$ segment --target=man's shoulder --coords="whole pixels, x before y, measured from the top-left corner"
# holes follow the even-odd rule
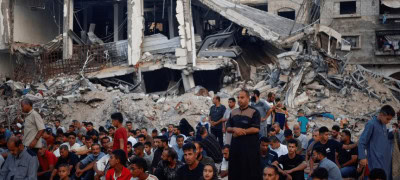
[[[270,156],[274,156],[278,157],[278,154],[274,151],[271,149],[269,149],[268,153]]]
[[[27,149],[22,152],[23,154],[24,152],[24,156],[26,156],[28,158],[36,158],[37,156],[35,152],[30,149]]]

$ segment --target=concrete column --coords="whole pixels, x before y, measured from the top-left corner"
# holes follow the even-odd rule
[[[182,80],[184,87],[185,91],[189,91],[191,89],[195,87],[195,83],[194,81],[193,74],[190,73],[185,70],[183,70],[181,74]]]
[[[183,59],[184,58],[186,58],[186,62],[187,64],[191,64],[192,66],[196,66],[196,54],[193,23],[191,5],[190,0],[177,0],[176,12],[177,12],[176,16],[179,24],[178,28],[181,45],[181,48],[185,50],[186,51],[185,56],[181,56],[181,58],[178,58],[179,63],[177,64],[184,64]]]
[[[174,37],[175,37],[175,24],[174,20],[175,22],[174,16],[175,14],[173,10],[174,4],[174,0],[171,0],[171,4],[169,9],[168,7],[168,19],[169,33],[169,37],[170,39]]]
[[[113,25],[114,33],[114,42],[116,42],[120,40],[122,40],[123,34],[120,30],[119,32],[120,25],[122,24],[123,19],[123,8],[122,4],[121,4],[117,2],[117,3],[114,4],[113,18],[114,26]]]
[[[64,0],[63,21],[64,22],[63,27],[63,59],[68,59],[72,58],[73,49],[73,45],[72,38],[71,39],[68,35],[68,31],[70,30],[73,30],[73,22],[74,4],[74,0]]]
[[[141,48],[144,38],[144,16],[143,18],[144,13],[143,0],[127,0],[128,20],[128,61],[129,65],[136,65],[137,63],[140,59],[142,54],[142,50]]]

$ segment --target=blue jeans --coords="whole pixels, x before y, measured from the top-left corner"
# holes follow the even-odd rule
[[[340,171],[343,178],[355,177],[356,175],[356,166],[347,166],[342,168],[341,167]]]

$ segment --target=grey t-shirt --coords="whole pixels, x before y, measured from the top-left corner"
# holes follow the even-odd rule
[[[259,111],[261,119],[262,118],[264,118],[271,107],[268,104],[265,100],[261,99],[258,102],[250,104]],[[267,126],[267,120],[263,121],[262,120],[260,126]]]
[[[342,178],[340,170],[336,164],[327,158],[325,157],[324,159],[320,161],[319,167],[321,168],[325,168],[328,172],[329,176],[328,179],[331,180],[342,180]]]

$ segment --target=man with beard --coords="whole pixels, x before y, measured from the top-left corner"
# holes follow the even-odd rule
[[[214,160],[211,158],[203,154],[203,147],[201,143],[199,142],[194,142],[194,143],[196,147],[197,160],[204,165],[210,164],[214,166],[215,166]]]
[[[188,143],[183,146],[184,156],[184,157],[186,164],[177,170],[177,180],[196,180],[202,177],[204,165],[199,162],[196,157],[196,146],[192,143]]]
[[[260,98],[260,93],[258,90],[254,90],[253,93],[254,96],[253,97],[254,101],[251,105],[255,108],[257,109],[260,114],[261,120],[260,127],[260,131],[259,133],[261,137],[266,136],[267,136],[267,124],[268,126],[267,120],[269,115],[268,113],[271,108],[267,103],[265,100]]]
[[[327,154],[326,150],[322,145],[314,146],[313,157],[314,162],[319,163],[319,168],[325,168],[328,172],[329,176],[328,179],[331,180],[342,180],[342,178],[340,170],[336,164],[327,158]]]
[[[87,156],[76,165],[76,177],[80,178],[84,180],[89,179],[93,177],[95,172],[93,168],[96,162],[97,161],[101,159],[105,154],[100,150],[100,145],[98,144],[93,144],[91,147],[91,154]]]
[[[224,114],[224,121],[226,121],[230,118],[231,114],[231,112],[236,106],[236,102],[235,98],[229,98],[228,103],[228,107],[230,108],[227,108]],[[232,137],[232,133],[227,132],[226,130],[227,126],[226,128],[226,122],[224,122],[223,125],[223,133],[225,133],[225,144],[229,144],[230,145]]]
[[[155,140],[154,138],[155,145],[158,147],[157,150],[155,150],[152,163],[151,165],[150,172],[154,172],[158,164],[161,160],[161,158],[163,150],[169,147],[168,144],[168,139],[164,136],[157,136]]]
[[[260,140],[260,160],[261,168],[263,169],[268,166],[272,165],[273,163],[278,161],[278,154],[274,151],[269,148],[269,146],[271,143],[271,142],[270,138],[265,137],[261,137]]]
[[[154,173],[156,177],[160,180],[175,180],[177,177],[177,173],[178,169],[184,165],[183,163],[177,160],[177,154],[172,148],[168,148],[164,150],[162,154],[162,161],[160,161]]]
[[[260,163],[258,135],[260,126],[260,115],[258,111],[254,108],[249,105],[250,96],[248,90],[240,90],[238,97],[239,107],[233,110],[227,124],[227,131],[233,134],[233,138],[231,142],[229,165],[229,179],[233,180],[236,179],[242,180],[243,179],[261,179],[261,172]]]
[[[223,160],[221,166],[220,173],[220,177],[224,179],[228,179],[228,174],[229,164],[228,166],[229,158],[229,152],[230,146],[231,145],[228,144],[224,145],[224,146],[222,150],[223,156]]]

